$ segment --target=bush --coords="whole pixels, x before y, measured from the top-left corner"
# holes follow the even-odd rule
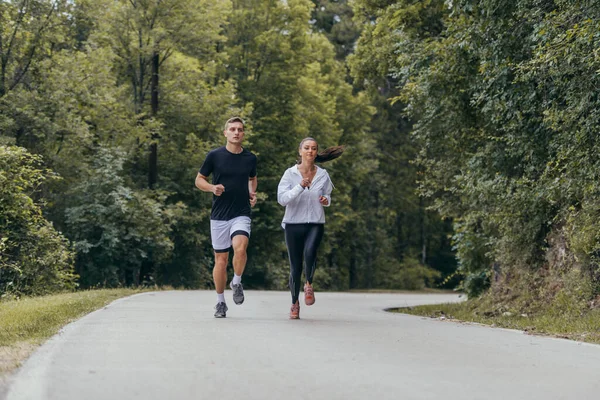
[[[29,154],[24,148],[10,146],[0,146],[0,295],[36,295],[65,290],[75,289],[76,276],[73,271],[73,254],[68,241],[61,233],[56,231],[50,222],[45,219],[42,214],[43,201],[31,198],[45,181],[59,178],[49,170],[43,168],[41,157]]]
[[[83,287],[115,287],[154,283],[156,266],[172,257],[173,243],[169,236],[174,222],[179,218],[184,207],[178,204],[169,207],[165,206],[166,193],[159,191],[137,190],[127,185],[122,175],[123,165],[126,156],[118,150],[99,148],[89,168],[90,176],[71,188],[69,199],[71,206],[66,208],[67,233],[73,242],[77,253],[77,266]]]
[[[417,259],[411,257],[407,257],[400,263],[390,261],[389,268],[385,268],[389,271],[389,275],[383,275],[379,277],[380,283],[380,287],[391,289],[418,290],[433,286],[434,282],[442,276],[440,272],[420,263]]]

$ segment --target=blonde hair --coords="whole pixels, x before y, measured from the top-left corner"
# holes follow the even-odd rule
[[[229,118],[226,122],[224,126],[224,130],[225,132],[228,128],[229,123],[238,122],[242,123],[244,129],[245,127],[245,121],[240,117],[236,117]]]

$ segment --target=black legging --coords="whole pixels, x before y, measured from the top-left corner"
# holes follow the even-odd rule
[[[312,284],[313,277],[316,266],[316,261],[317,251],[324,233],[324,224],[304,223],[306,224],[285,224],[285,237],[290,263],[290,270],[289,287],[291,291],[292,299],[292,303],[295,304],[299,296],[303,262],[303,257],[306,266],[305,273],[307,281]]]

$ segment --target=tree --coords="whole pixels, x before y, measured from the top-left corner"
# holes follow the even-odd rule
[[[53,226],[42,214],[43,200],[33,200],[32,194],[37,192],[46,181],[58,178],[52,172],[44,168],[40,157],[32,155],[22,148],[5,146],[0,145],[0,296],[11,295],[38,295],[59,291],[70,290],[76,287],[75,281],[77,277],[73,270],[73,260],[74,254],[67,239],[59,232]]]
[[[344,60],[354,51],[355,42],[359,38],[361,29],[354,21],[353,16],[353,9],[347,0],[313,0],[315,6],[312,12],[312,18],[310,22],[315,32],[324,33],[330,42],[335,46],[337,59]]]
[[[342,277],[349,266],[330,254],[343,251],[332,244],[340,241],[345,228],[355,215],[349,206],[349,186],[343,184],[352,175],[352,185],[359,185],[367,176],[368,171],[376,166],[363,163],[363,154],[369,147],[365,129],[372,111],[364,95],[354,95],[351,86],[345,82],[346,75],[343,64],[336,61],[334,48],[322,34],[311,31],[309,22],[314,5],[309,1],[301,0],[277,2],[243,0],[235,1],[227,30],[229,63],[228,73],[237,83],[240,104],[252,103],[250,147],[258,156],[259,191],[264,194],[254,213],[252,245],[249,249],[250,255],[247,282],[284,288],[287,277],[287,256],[280,224],[284,209],[276,202],[277,185],[284,170],[295,163],[299,141],[308,135],[316,138],[322,148],[338,144],[348,144],[347,153],[339,160],[325,165],[335,184],[333,214],[328,215],[328,232],[324,241],[321,259],[328,260],[318,273],[325,275],[317,280],[325,287],[345,288],[349,282]]]
[[[103,2],[87,6],[99,12],[99,30],[110,32],[109,39],[114,51],[120,59],[122,76],[128,80],[133,94],[133,107],[141,123],[145,118],[159,119],[159,93],[163,92],[159,87],[160,67],[176,52],[196,56],[215,55],[222,23],[227,14],[229,3],[191,0],[179,0],[127,1],[123,0],[118,2]],[[148,187],[153,188],[158,179],[158,144],[162,127],[158,124],[149,136],[143,139],[150,147],[148,163]]]
[[[68,192],[74,205],[66,209],[66,223],[72,235],[73,243],[78,255],[78,271],[81,277],[81,284],[85,287],[99,286],[106,287],[115,287],[122,284],[129,285],[151,284],[154,277],[141,272],[145,263],[154,263],[170,258],[173,248],[173,244],[169,237],[172,224],[176,217],[183,209],[182,205],[165,207],[164,194],[157,191],[136,191],[126,186],[121,174],[124,161],[123,154],[115,151],[100,149],[92,161],[93,165],[88,170],[93,172]],[[142,281],[147,278],[149,282]]]
[[[595,69],[598,64],[589,57],[597,41],[591,32],[598,26],[593,21],[599,10],[593,2],[533,1],[466,1],[450,2],[434,1],[421,2],[399,1],[386,3],[363,1],[357,4],[357,10],[370,16],[374,22],[361,39],[355,69],[357,78],[369,79],[381,72],[394,78],[398,91],[397,101],[404,102],[413,125],[413,134],[420,146],[418,164],[424,169],[420,193],[434,200],[434,206],[442,215],[453,218],[456,230],[454,240],[466,289],[476,295],[493,282],[499,286],[498,293],[511,291],[509,282],[528,281],[523,287],[539,287],[538,274],[560,281],[564,271],[581,270],[597,280],[597,267],[594,261],[597,235],[587,222],[594,218],[596,206],[587,190],[595,188],[597,151],[589,126],[596,120]],[[382,43],[373,50],[365,44]]]
[[[71,2],[64,0],[22,0],[18,1],[0,1],[0,99],[20,84],[24,83],[29,72],[37,67],[37,63],[47,58],[57,51],[66,46],[69,40],[67,35],[70,25],[68,16],[72,8]]]

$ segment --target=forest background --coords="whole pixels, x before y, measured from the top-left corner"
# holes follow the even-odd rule
[[[400,0],[231,0],[25,0],[0,2],[0,294],[5,297],[35,295],[78,288],[154,285],[188,288],[211,288],[213,256],[209,238],[210,195],[194,188],[194,178],[207,152],[224,144],[223,121],[238,114],[247,121],[246,147],[258,156],[259,200],[253,215],[253,231],[244,283],[247,288],[284,289],[287,282],[288,260],[280,224],[284,209],[276,201],[276,186],[284,170],[295,163],[298,144],[306,135],[316,138],[322,148],[343,143],[347,149],[341,158],[325,165],[335,185],[315,281],[319,290],[457,288],[473,296],[484,293],[511,298],[528,294],[564,302],[564,306],[600,304],[599,154],[600,6],[591,1],[537,0]]]

